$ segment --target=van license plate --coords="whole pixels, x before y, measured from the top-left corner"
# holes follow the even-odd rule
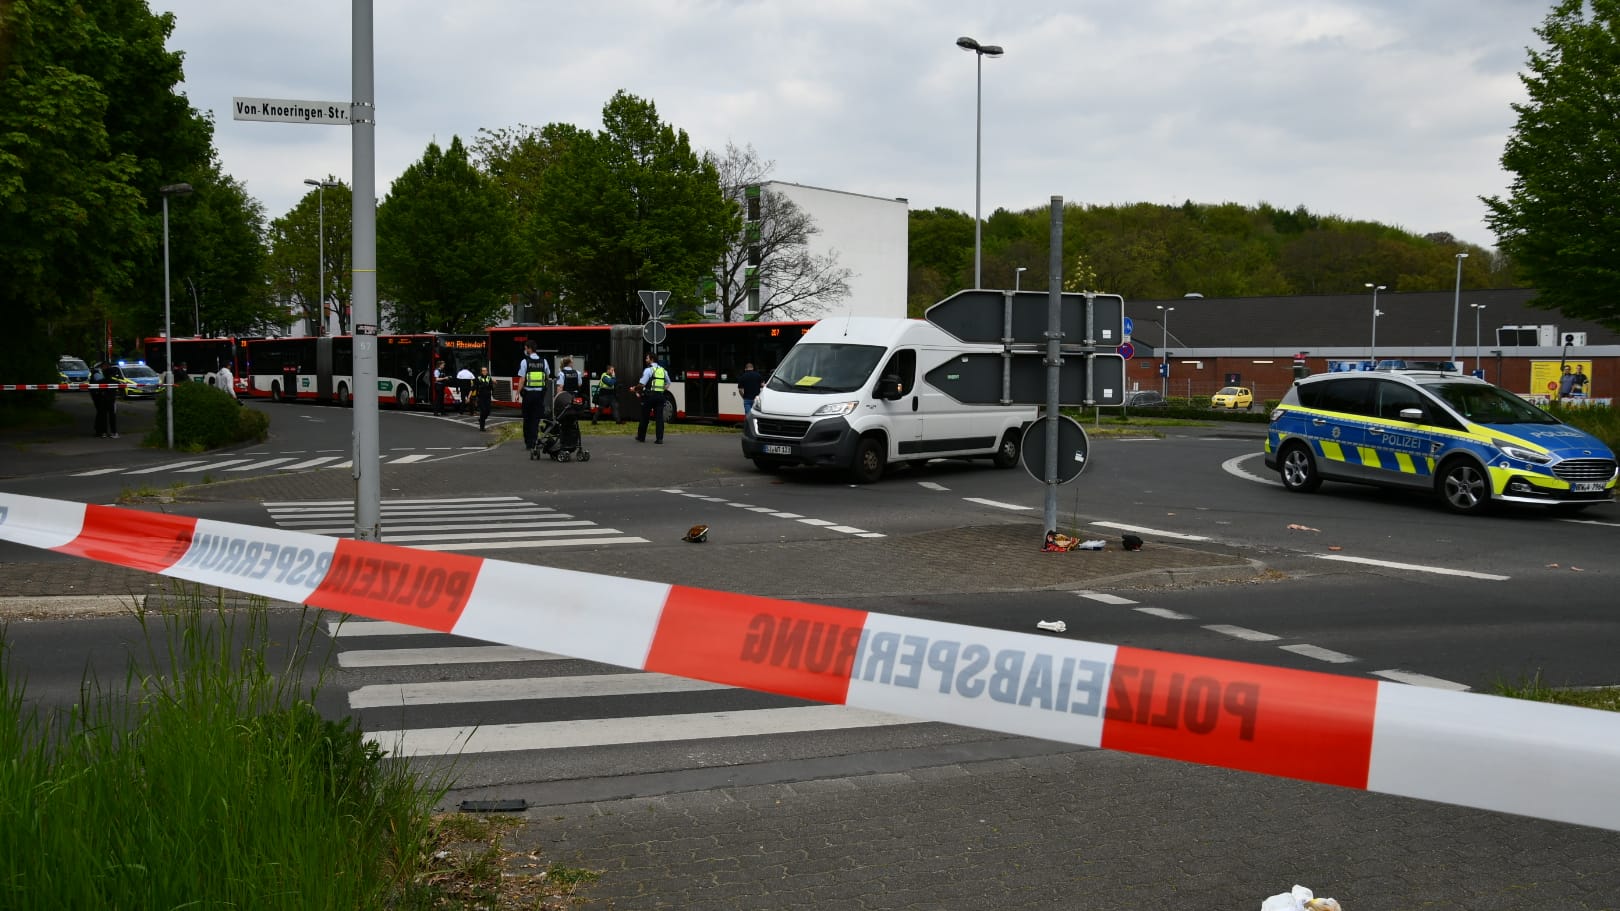
[[[1579,493],[1586,493],[1601,492],[1604,488],[1604,482],[1573,482],[1571,485],[1572,492]]]
[[[792,447],[787,445],[775,444],[764,444],[763,449],[764,454],[781,455],[792,455]]]

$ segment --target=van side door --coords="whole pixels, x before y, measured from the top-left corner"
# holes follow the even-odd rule
[[[888,458],[891,462],[917,458],[922,449],[924,434],[924,419],[920,406],[917,378],[917,351],[912,348],[899,348],[892,352],[879,369],[872,393],[874,411],[883,418],[888,428]]]

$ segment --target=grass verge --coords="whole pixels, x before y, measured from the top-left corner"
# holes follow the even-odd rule
[[[469,830],[462,819],[432,813],[447,788],[444,779],[423,777],[367,740],[350,719],[325,720],[313,705],[324,678],[310,667],[322,614],[306,610],[290,642],[273,635],[267,604],[252,598],[243,606],[177,583],[159,609],[139,613],[145,651],[132,657],[120,685],[111,688],[87,676],[75,706],[47,712],[31,702],[12,674],[12,647],[0,630],[0,799],[7,825],[1,826],[0,908],[163,908],[236,907],[304,909],[559,908],[579,877],[523,871],[488,828]],[[487,841],[479,862],[445,865],[471,831]]]

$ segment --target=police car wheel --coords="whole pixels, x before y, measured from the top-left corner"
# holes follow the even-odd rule
[[[1321,485],[1321,476],[1315,464],[1313,455],[1307,447],[1301,444],[1296,443],[1290,445],[1282,452],[1279,472],[1283,486],[1289,491],[1307,493],[1315,491]]]
[[[1438,485],[1443,502],[1449,510],[1462,514],[1481,514],[1490,507],[1490,494],[1488,478],[1477,464],[1465,459],[1456,459],[1442,467]]]

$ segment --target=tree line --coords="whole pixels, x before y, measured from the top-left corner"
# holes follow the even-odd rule
[[[101,352],[110,331],[121,351],[164,326],[162,186],[187,182],[194,192],[170,200],[171,324],[176,335],[282,332],[300,318],[319,325],[328,309],[348,326],[351,194],[332,176],[275,219],[219,164],[211,119],[180,94],[183,55],[167,49],[176,17],[152,13],[145,0],[0,0],[0,313],[0,382],[37,381],[52,374],[56,354]],[[505,318],[541,322],[639,322],[639,289],[669,290],[674,319],[810,317],[847,294],[849,274],[832,255],[810,253],[815,220],[762,185],[774,167],[749,147],[702,152],[648,100],[620,90],[604,106],[599,131],[562,123],[489,129],[427,149],[389,188],[377,211],[378,296],[385,319],[403,331],[474,331]],[[1071,205],[1064,212],[1063,279],[1066,290],[1098,290],[1140,299],[1321,294],[1361,291],[1369,281],[1400,291],[1451,289],[1460,260],[1465,288],[1535,286],[1543,305],[1620,328],[1620,222],[1614,221],[1614,161],[1620,158],[1620,72],[1607,62],[1620,54],[1620,0],[1556,0],[1521,78],[1529,92],[1502,159],[1515,177],[1508,195],[1484,199],[1500,251],[1465,244],[1448,234],[1418,236],[1389,225],[1261,204]],[[913,314],[973,282],[973,219],[965,213],[939,208],[910,213],[908,310]],[[985,285],[1046,289],[1049,213],[996,210],[982,228]]]

